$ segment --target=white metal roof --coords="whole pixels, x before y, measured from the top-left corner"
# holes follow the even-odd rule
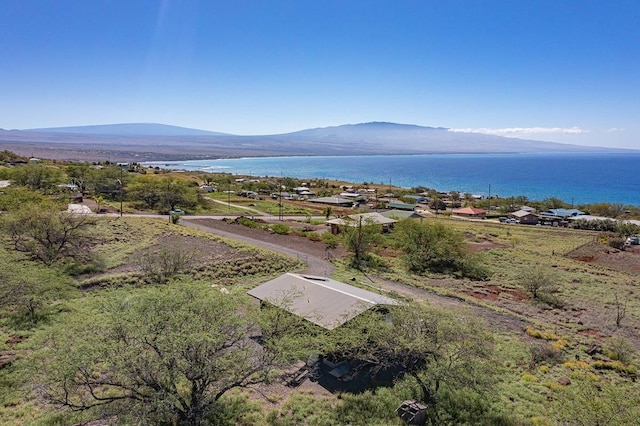
[[[324,328],[331,330],[339,326],[376,305],[394,305],[399,304],[396,300],[328,278],[299,274],[287,273],[248,291],[248,294],[262,301],[267,301]]]

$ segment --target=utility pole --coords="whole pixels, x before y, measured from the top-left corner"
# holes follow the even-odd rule
[[[124,216],[123,215],[123,170],[121,166],[120,168],[120,182],[119,180],[120,186],[120,211],[120,217]]]
[[[283,221],[283,214],[282,195],[282,170],[281,172],[281,176],[279,182],[279,220],[282,221]]]
[[[488,214],[490,214],[491,208],[491,184],[489,184],[488,201]]]

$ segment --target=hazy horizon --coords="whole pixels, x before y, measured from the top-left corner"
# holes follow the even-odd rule
[[[6,62],[0,70],[1,129],[27,129],[125,123],[158,123],[238,135],[272,135],[345,124],[383,121],[586,146],[637,148],[640,141],[640,86],[639,28],[640,4],[631,0],[575,2],[542,1],[529,3],[507,1],[413,2],[390,3],[382,1],[271,2],[174,1],[166,0],[135,2],[96,0],[89,2],[7,2],[0,17],[5,36],[0,40]]]

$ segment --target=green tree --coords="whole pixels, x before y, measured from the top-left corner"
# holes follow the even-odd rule
[[[39,164],[29,164],[23,166],[17,167],[12,170],[11,179],[17,185],[26,187],[30,189],[48,192],[52,191],[63,179],[62,171],[58,168]]]
[[[5,233],[9,236],[16,250],[29,253],[33,258],[46,264],[50,264],[63,258],[72,258],[80,260],[87,255],[93,240],[87,230],[96,222],[89,216],[57,211],[56,207],[46,202],[34,204],[28,204],[19,209],[8,214],[2,218],[0,225]]]
[[[342,238],[345,248],[353,254],[352,262],[352,266],[357,269],[361,269],[364,259],[377,242],[381,241],[381,226],[359,215],[356,219],[344,219],[349,223],[340,227],[343,238]]]
[[[405,254],[406,263],[410,271],[417,273],[424,273],[428,271],[440,273],[457,271],[460,267],[459,260],[464,257],[463,248],[464,240],[462,234],[458,233],[438,222],[419,222],[411,220],[403,220],[396,224],[394,235],[399,245]]]
[[[81,324],[68,324],[47,341],[38,368],[38,379],[46,399],[52,403],[76,410],[93,410],[99,416],[117,414],[120,421],[138,424],[164,424],[197,425],[206,423],[223,408],[220,398],[232,389],[257,383],[265,379],[274,359],[273,355],[251,339],[257,329],[251,319],[256,316],[255,305],[243,302],[241,297],[210,290],[194,290],[183,286],[179,288],[145,289],[133,296],[105,298],[98,312],[92,311]]]
[[[574,376],[570,385],[559,394],[559,398],[553,407],[557,418],[563,425],[574,426],[613,426],[636,425],[640,416],[640,388],[634,383],[605,383],[597,382],[589,377],[578,377]]]
[[[433,424],[442,424],[437,420],[441,414],[440,401],[449,392],[466,390],[481,393],[489,389],[495,377],[495,366],[493,362],[492,337],[482,326],[470,320],[461,320],[451,314],[436,310],[424,304],[412,303],[404,305],[388,307],[389,313],[387,318],[375,311],[369,311],[337,329],[331,337],[333,344],[332,351],[347,359],[359,360],[373,365],[379,370],[400,368],[402,372],[412,378],[417,386],[417,399],[427,403]]]
[[[129,199],[137,203],[142,209],[155,209],[159,207],[162,196],[161,192],[162,190],[161,183],[157,178],[151,177],[143,177],[137,179],[129,184],[127,187],[127,195]]]
[[[26,320],[28,324],[33,324],[45,317],[52,301],[66,298],[67,293],[71,287],[68,282],[68,278],[55,270],[31,264],[12,261],[9,253],[0,251],[3,258],[6,262],[0,267],[0,309],[4,310],[2,317],[12,317],[18,320]]]

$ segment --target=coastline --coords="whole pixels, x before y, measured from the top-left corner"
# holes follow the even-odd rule
[[[369,182],[407,188],[422,186],[442,191],[455,191],[487,196],[489,192],[500,197],[516,197],[522,195],[531,200],[540,200],[553,197],[578,205],[605,202],[635,206],[640,205],[640,177],[631,171],[640,164],[640,151],[626,152],[607,152],[600,153],[448,154],[406,154],[398,155],[242,157],[210,160],[164,161],[143,162],[146,167],[252,176],[284,176],[302,179],[327,179],[357,183]]]

